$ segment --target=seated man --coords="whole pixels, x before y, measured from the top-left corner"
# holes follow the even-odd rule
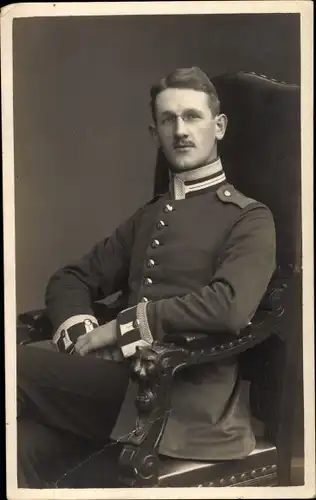
[[[62,475],[63,469],[58,470],[58,458],[84,441],[92,448],[99,449],[119,436],[114,428],[129,384],[129,361],[137,346],[145,346],[169,333],[238,334],[251,320],[263,296],[275,268],[275,230],[272,214],[266,206],[243,195],[227,182],[216,144],[225,134],[228,119],[220,111],[220,105],[216,90],[208,78],[198,67],[175,70],[151,89],[152,124],[149,130],[170,163],[170,182],[168,192],[153,199],[118,227],[109,238],[96,244],[92,250],[78,262],[66,266],[53,275],[47,287],[46,304],[55,332],[49,349],[39,349],[36,344],[18,347],[18,447],[20,487],[43,487]],[[247,401],[242,393],[236,357],[226,360],[185,370],[178,373],[173,382],[171,410],[159,447],[159,453],[173,457],[206,460],[242,459],[256,447]],[[116,319],[100,327],[93,313],[92,304],[123,288],[128,290],[128,307],[119,313]],[[42,473],[45,462],[51,474],[54,468],[55,478]],[[134,421],[127,416],[128,430],[133,431]],[[111,486],[112,473],[105,486]]]

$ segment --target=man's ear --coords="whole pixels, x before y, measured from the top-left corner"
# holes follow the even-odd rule
[[[160,142],[159,137],[157,132],[157,128],[155,124],[154,125],[153,123],[149,125],[149,131],[152,138],[158,147],[160,146]]]
[[[215,135],[217,140],[221,140],[224,137],[227,127],[228,120],[226,115],[225,114],[221,114],[216,117],[216,130]]]

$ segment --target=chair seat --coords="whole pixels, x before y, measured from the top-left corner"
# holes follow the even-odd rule
[[[276,474],[277,470],[276,463],[277,456],[276,447],[270,443],[262,439],[258,439],[255,450],[245,458],[236,460],[212,462],[198,461],[192,461],[167,457],[161,457],[159,479],[159,487],[207,486],[250,486],[259,485],[276,485]]]

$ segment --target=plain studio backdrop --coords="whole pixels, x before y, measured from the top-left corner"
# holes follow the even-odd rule
[[[13,33],[15,180],[17,313],[44,306],[44,289],[51,274],[60,267],[89,251],[93,244],[111,233],[116,226],[152,197],[156,150],[147,130],[150,122],[149,95],[150,85],[176,67],[199,66],[211,77],[225,72],[252,71],[290,83],[300,83],[300,39],[298,14],[231,14],[217,15],[186,15],[23,18],[14,20]]]

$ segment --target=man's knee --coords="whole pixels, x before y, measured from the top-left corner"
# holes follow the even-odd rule
[[[26,345],[26,347],[35,347],[51,351],[53,351],[57,352],[57,348],[55,344],[51,341],[53,340],[43,340],[41,341],[37,341]]]

